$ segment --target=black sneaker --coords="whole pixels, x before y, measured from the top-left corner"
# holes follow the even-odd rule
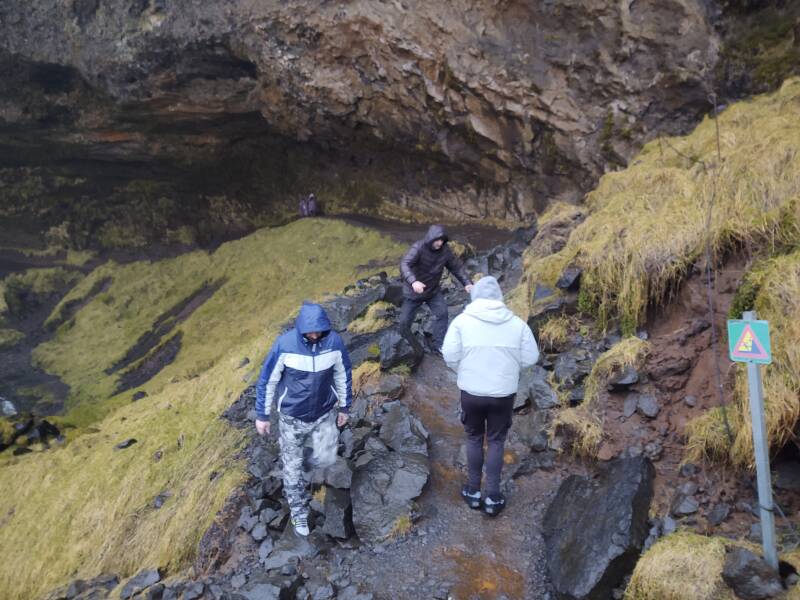
[[[479,490],[475,491],[467,485],[464,485],[461,491],[461,495],[467,504],[471,509],[481,509],[481,493]]]
[[[484,512],[488,515],[493,517],[498,515],[502,511],[505,506],[505,497],[501,494],[494,495],[489,495],[484,501],[483,506]]]

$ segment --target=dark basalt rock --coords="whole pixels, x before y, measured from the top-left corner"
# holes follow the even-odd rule
[[[573,600],[606,600],[614,589],[633,568],[649,531],[648,512],[653,493],[654,467],[645,457],[616,459],[603,466],[594,477],[571,476],[563,482],[545,514],[543,529],[549,573],[559,598]]]
[[[157,583],[162,579],[158,569],[147,569],[140,572],[127,582],[120,593],[121,600],[127,600],[137,594],[149,587]]]
[[[429,473],[429,465],[426,457],[417,453],[395,452],[380,452],[361,456],[354,472],[351,490],[353,509],[353,521],[356,532],[361,540],[370,543],[378,543],[387,538],[403,520],[410,518],[412,511],[411,502],[420,495],[428,479]]]
[[[380,337],[379,343],[380,363],[382,369],[387,370],[404,365],[410,367],[413,371],[418,366],[423,357],[424,351],[420,343],[412,335],[403,335],[398,326],[384,332]]]
[[[761,600],[775,596],[784,591],[779,573],[775,571],[760,557],[745,548],[735,547],[728,552],[723,570],[722,577],[726,584],[733,589],[737,596],[743,600]]]

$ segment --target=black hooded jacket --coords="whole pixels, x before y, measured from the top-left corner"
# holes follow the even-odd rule
[[[448,238],[444,227],[440,225],[431,225],[424,239],[414,243],[402,259],[400,264],[401,274],[404,280],[404,296],[411,299],[422,300],[430,299],[439,291],[441,278],[445,267],[465,286],[471,283],[461,263],[449,248],[447,244]],[[417,280],[425,284],[426,288],[422,294],[416,294],[410,285]],[[431,243],[440,238],[445,242],[439,250],[434,250]]]

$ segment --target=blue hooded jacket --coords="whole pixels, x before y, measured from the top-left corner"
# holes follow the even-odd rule
[[[332,330],[329,319],[323,308],[319,304],[303,303],[295,323],[295,328],[281,335],[274,344],[264,362],[256,387],[256,414],[258,420],[267,421],[272,403],[277,399],[277,411],[306,422],[313,422],[338,406],[339,410],[347,412],[352,401],[352,385],[351,364],[347,350],[339,334]],[[311,332],[322,332],[323,336],[316,342],[311,342],[303,336]]]

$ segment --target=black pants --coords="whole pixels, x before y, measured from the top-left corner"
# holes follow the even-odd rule
[[[514,395],[503,397],[485,397],[472,395],[462,390],[461,394],[462,420],[467,436],[468,486],[475,490],[479,490],[481,486],[482,471],[484,463],[484,437],[487,442],[488,450],[486,460],[486,495],[494,495],[500,493],[500,477],[503,464],[505,440],[512,421]]]
[[[416,314],[423,304],[427,304],[434,318],[433,329],[433,344],[436,349],[440,349],[443,343],[448,324],[448,311],[446,302],[441,291],[437,291],[430,299],[420,300],[404,297],[400,315],[400,325],[403,330],[410,332],[410,328]]]

